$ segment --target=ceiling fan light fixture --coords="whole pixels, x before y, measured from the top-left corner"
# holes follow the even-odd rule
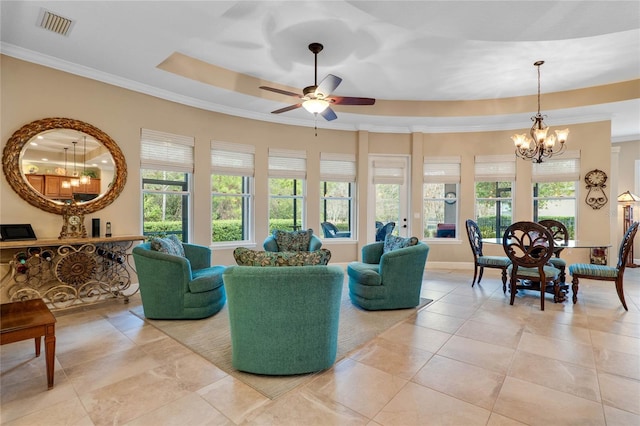
[[[310,99],[303,102],[302,105],[304,109],[311,113],[322,113],[329,106],[329,102],[323,99]]]

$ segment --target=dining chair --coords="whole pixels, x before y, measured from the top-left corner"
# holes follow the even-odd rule
[[[567,245],[569,240],[569,233],[564,223],[551,219],[537,221],[538,223],[547,228],[551,233],[556,244],[556,247],[554,255],[549,261],[553,266],[560,270],[560,276],[559,281],[564,284],[566,281],[566,269],[567,263],[565,259],[560,258],[560,254],[563,248],[559,248],[559,244]]]
[[[618,296],[625,310],[628,310],[625,300],[623,289],[623,284],[624,272],[626,265],[626,260],[638,228],[639,222],[633,222],[626,232],[619,248],[618,259],[616,267],[612,267],[604,265],[588,264],[573,264],[569,266],[569,272],[572,276],[572,281],[573,303],[577,303],[577,296],[580,278],[615,282],[616,290]]]
[[[503,292],[506,292],[507,274],[507,268],[511,265],[511,261],[508,257],[502,256],[485,256],[483,253],[483,245],[481,232],[479,227],[475,221],[468,219],[466,222],[466,228],[469,242],[474,258],[474,274],[472,284],[472,288],[475,284],[477,276],[479,285],[483,275],[484,268],[490,268],[501,269],[502,271]]]
[[[543,311],[544,306],[547,283],[553,283],[554,302],[560,301],[559,270],[548,263],[554,253],[555,246],[552,234],[546,227],[534,222],[521,221],[511,224],[503,235],[503,246],[508,257],[512,263],[507,270],[510,277],[510,304],[514,305],[515,295],[518,289],[533,290],[540,290],[540,306]]]

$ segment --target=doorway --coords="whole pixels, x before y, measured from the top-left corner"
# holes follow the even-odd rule
[[[384,231],[380,230],[386,225],[385,230],[392,227],[391,234],[406,237],[410,234],[410,223],[408,219],[410,182],[410,164],[408,156],[382,156],[370,155],[369,160],[369,173],[371,177],[369,185],[369,201],[367,219],[368,226],[367,241],[384,240]],[[395,226],[387,225],[393,222]]]

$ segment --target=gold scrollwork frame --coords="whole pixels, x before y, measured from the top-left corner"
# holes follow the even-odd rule
[[[20,161],[21,153],[25,145],[34,137],[42,132],[55,129],[71,129],[86,133],[102,143],[110,153],[114,161],[115,169],[114,179],[109,189],[101,196],[93,200],[77,204],[77,213],[89,214],[101,210],[110,204],[117,198],[124,188],[127,176],[127,168],[124,156],[116,142],[107,134],[93,125],[79,120],[55,117],[37,120],[23,126],[10,137],[3,151],[2,162],[4,173],[10,185],[19,196],[30,204],[47,212],[58,214],[63,214],[64,203],[56,202],[45,197],[33,189],[26,181],[22,175]]]

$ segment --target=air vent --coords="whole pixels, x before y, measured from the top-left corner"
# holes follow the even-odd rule
[[[67,36],[71,30],[74,24],[74,21],[56,14],[44,9],[41,9],[39,18],[38,19],[38,26],[42,28],[56,33],[65,36]]]

